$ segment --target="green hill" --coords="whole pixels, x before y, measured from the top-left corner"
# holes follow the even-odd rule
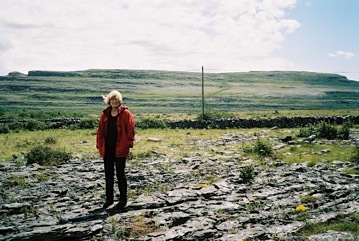
[[[200,113],[202,105],[202,73],[165,71],[139,70],[86,70],[82,71],[61,72],[55,71],[31,71],[26,75],[17,72],[13,72],[6,76],[0,76],[0,100],[2,111],[10,112],[38,110],[47,111],[76,112],[84,114],[99,113],[105,106],[101,96],[107,94],[111,89],[116,89],[122,92],[124,99],[124,104],[129,106],[134,113]],[[291,72],[274,71],[270,72],[211,73],[204,73],[205,99],[206,110],[230,112],[271,110],[321,110],[358,109],[359,103],[359,82],[349,80],[344,76],[332,74],[305,72]]]

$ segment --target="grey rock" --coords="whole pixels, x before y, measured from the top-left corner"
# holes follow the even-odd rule
[[[341,216],[357,213],[359,185],[357,176],[344,174],[347,169],[359,168],[356,164],[345,162],[322,163],[310,167],[304,164],[289,165],[278,160],[268,160],[266,166],[254,164],[253,160],[241,157],[240,151],[226,149],[227,145],[234,145],[248,141],[255,141],[257,137],[241,133],[233,133],[221,137],[217,140],[193,140],[195,146],[213,148],[215,155],[201,151],[180,160],[171,160],[163,154],[141,160],[139,163],[128,162],[127,171],[129,194],[128,206],[123,209],[117,209],[113,206],[106,210],[101,208],[105,198],[104,193],[105,184],[102,160],[81,161],[75,159],[57,167],[42,167],[36,164],[26,166],[13,162],[0,163],[0,218],[0,240],[119,240],[119,236],[124,240],[234,240],[245,239],[272,240],[276,237],[281,237],[285,240],[305,240],[295,234],[309,221],[313,223],[323,223]],[[344,240],[357,238],[348,233],[328,232],[309,237],[313,240]],[[255,176],[252,183],[244,183],[239,174],[241,169],[250,164],[254,169]],[[10,185],[9,181],[13,175],[26,179],[26,185]],[[302,213],[294,211],[299,204],[303,204],[309,209]],[[315,197],[314,201],[302,202],[301,197],[305,195]],[[284,143],[275,137],[279,149],[291,141]],[[134,230],[142,228],[147,230],[140,236]],[[42,175],[50,177],[41,181],[34,177]],[[228,161],[218,161],[222,158]]]
[[[358,238],[359,237],[355,237],[353,234],[345,232],[338,232],[330,230],[326,232],[326,233],[318,235],[312,235],[308,237],[308,240],[311,241],[338,241],[353,240]]]

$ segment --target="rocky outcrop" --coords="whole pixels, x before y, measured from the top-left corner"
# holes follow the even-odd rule
[[[104,198],[104,176],[102,160],[86,160],[74,159],[67,163],[56,167],[44,167],[37,165],[21,165],[21,161],[0,163],[0,187],[1,191],[0,202],[0,240],[147,240],[255,240],[308,240],[297,234],[298,230],[310,224],[320,223],[355,213],[359,205],[358,194],[359,190],[358,175],[346,175],[346,169],[358,168],[354,163],[340,162],[310,166],[303,164],[288,165],[278,160],[257,164],[250,159],[242,157],[238,151],[221,149],[229,143],[235,143],[247,141],[241,133],[234,133],[211,141],[197,140],[197,144],[217,147],[216,155],[201,152],[178,160],[171,160],[164,155],[160,155],[138,161],[128,160],[127,171],[129,186],[129,203],[125,209],[117,209],[113,206],[106,210],[101,208]],[[310,237],[311,240],[348,240],[356,238],[352,233],[328,232]],[[255,178],[252,182],[248,182],[240,176],[241,168],[252,165]],[[297,208],[301,203],[305,209]]]

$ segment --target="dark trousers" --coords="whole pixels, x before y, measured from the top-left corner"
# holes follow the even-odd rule
[[[108,147],[105,154],[104,161],[105,176],[106,184],[106,201],[110,201],[113,202],[114,198],[114,172],[116,166],[116,174],[120,196],[120,200],[125,201],[127,201],[127,182],[125,174],[126,157],[116,158],[115,153],[115,147]]]

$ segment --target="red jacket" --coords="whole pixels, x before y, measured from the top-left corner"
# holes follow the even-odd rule
[[[132,114],[126,106],[119,106],[119,112],[117,116],[117,136],[116,153],[116,157],[125,157],[129,155],[129,148],[133,147],[134,143],[135,131],[134,132],[135,127],[135,123],[134,118]],[[104,110],[101,116],[99,121],[96,139],[96,146],[99,152],[101,158],[104,158],[105,154],[105,141],[107,134],[107,125],[109,117],[111,113],[111,108],[110,106]]]

